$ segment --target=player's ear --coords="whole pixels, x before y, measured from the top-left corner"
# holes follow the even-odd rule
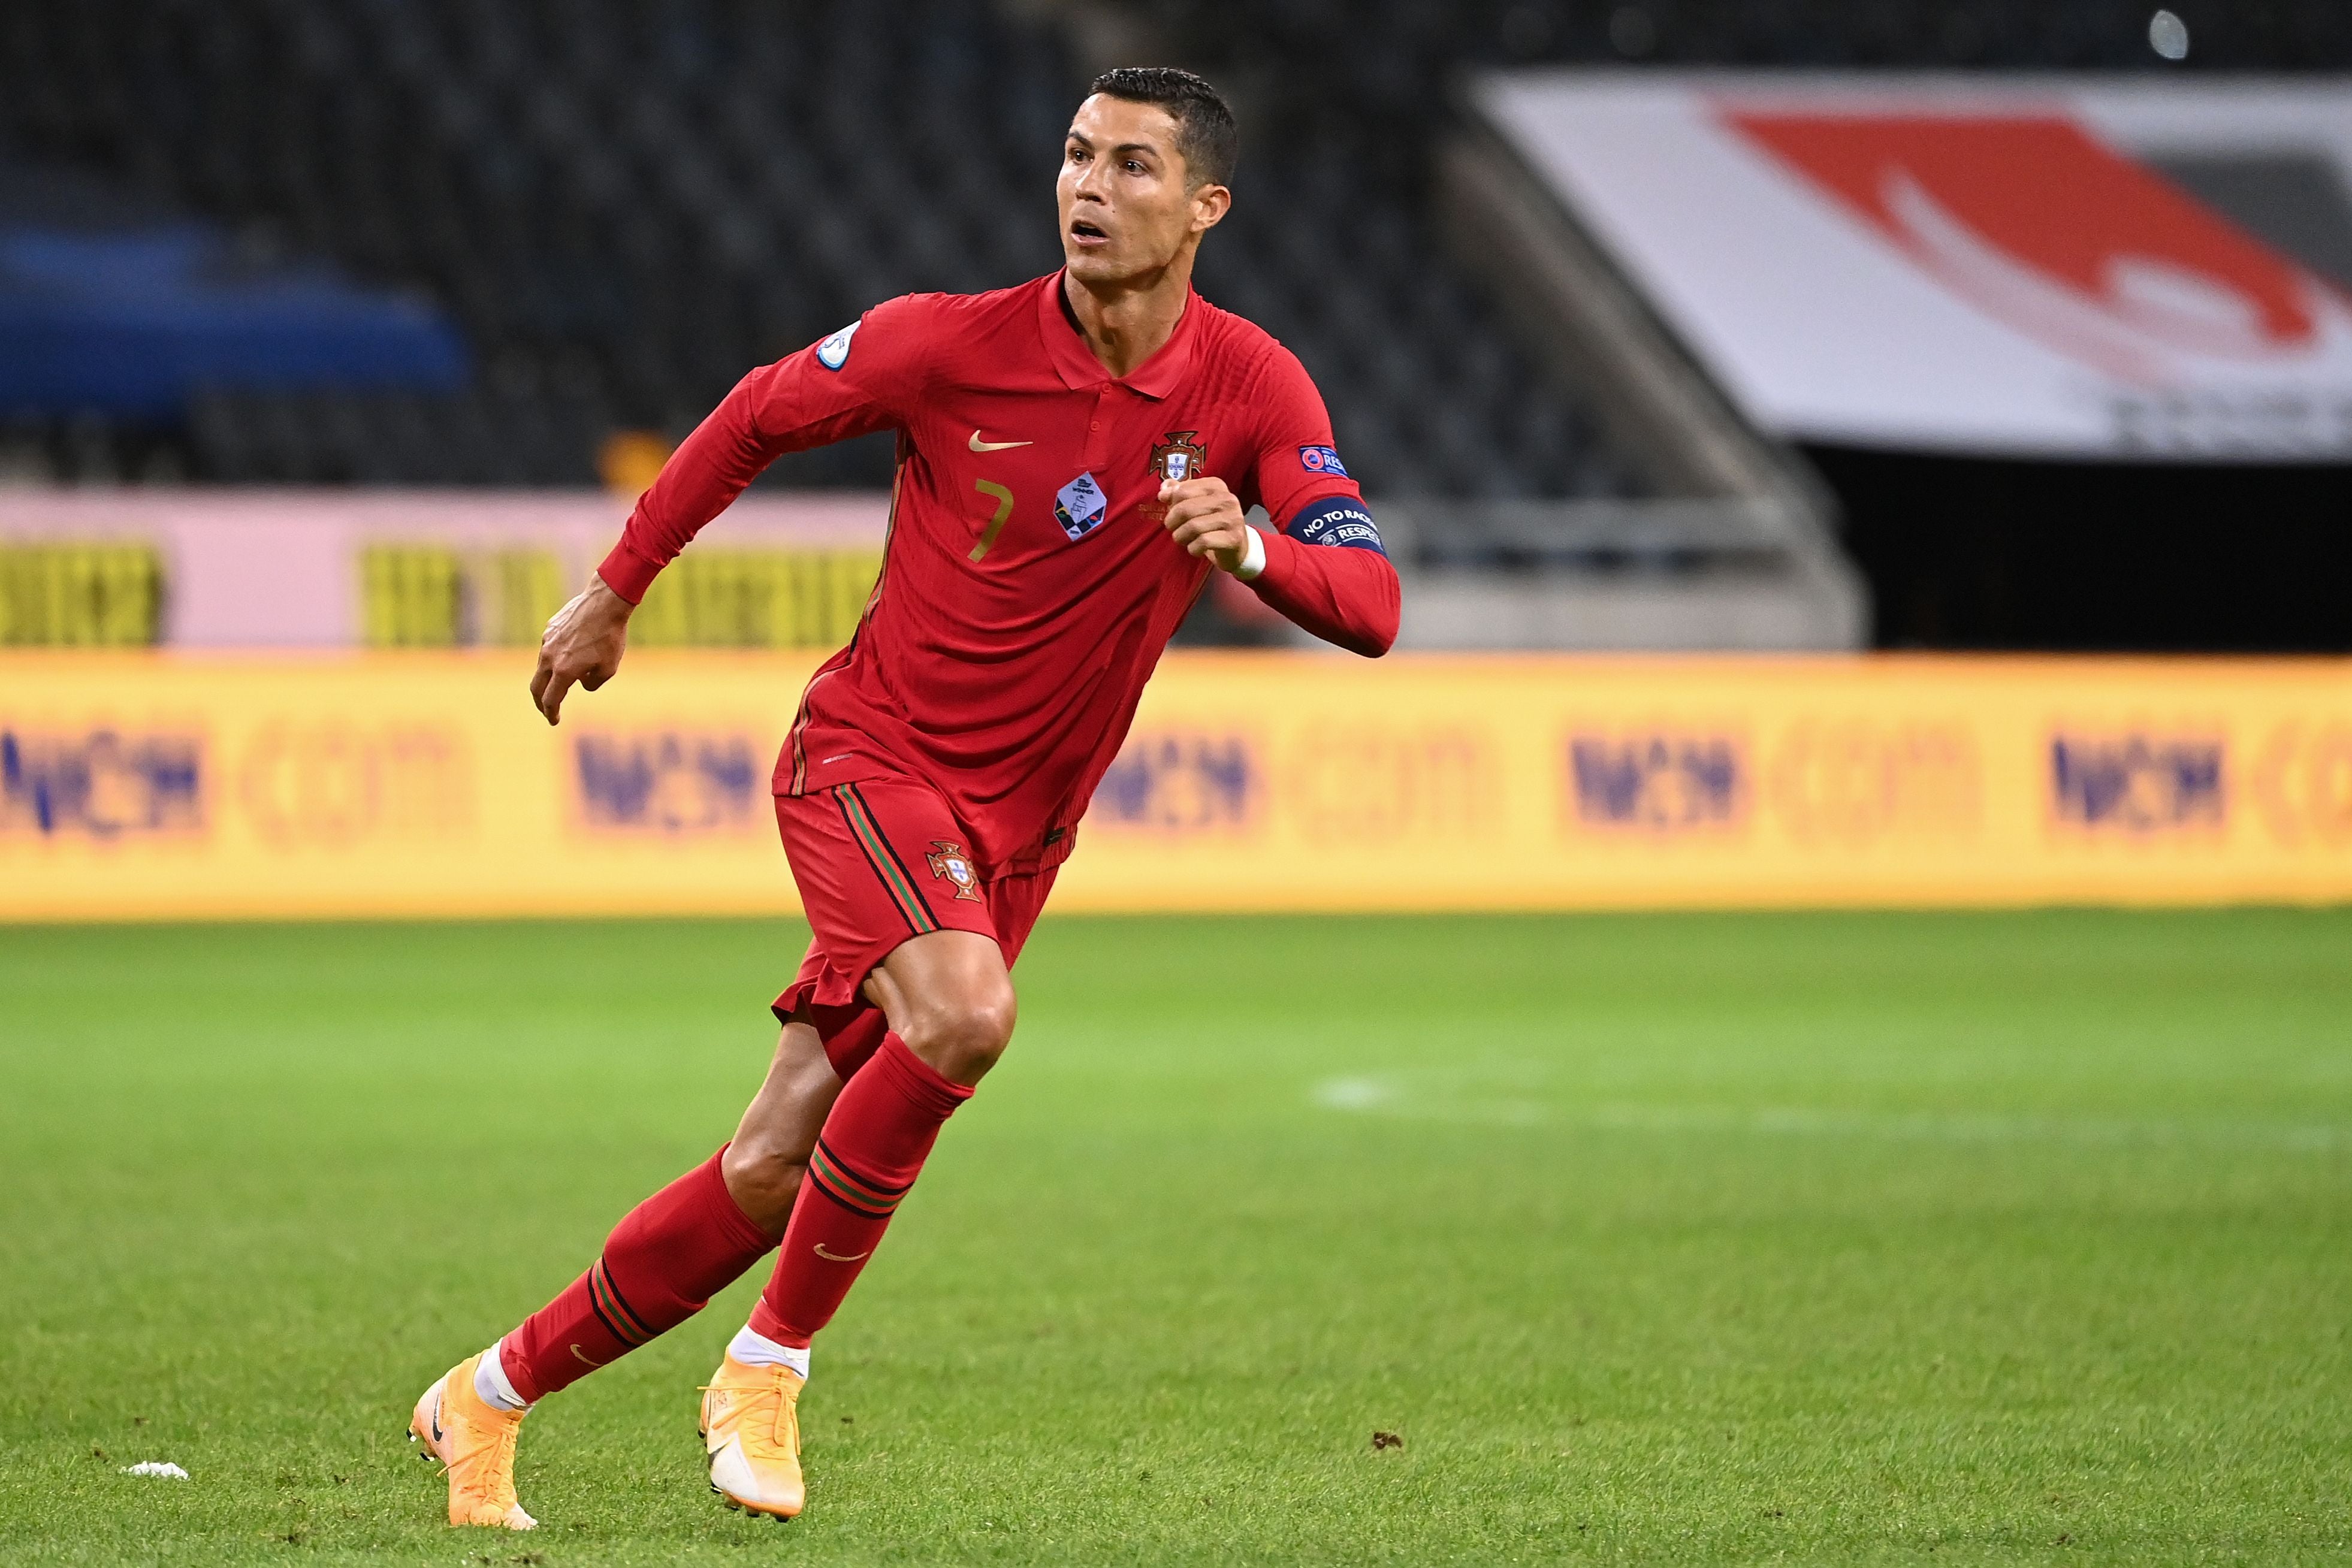
[[[1200,234],[1216,225],[1231,208],[1233,193],[1223,184],[1205,183],[1191,194],[1192,212],[1190,232]]]

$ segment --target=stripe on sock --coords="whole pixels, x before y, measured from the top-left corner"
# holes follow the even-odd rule
[[[857,1213],[875,1218],[888,1218],[911,1186],[911,1182],[893,1187],[861,1178],[847,1169],[820,1136],[807,1166],[811,1176],[829,1197]]]
[[[656,1336],[657,1331],[651,1328],[629,1307],[612,1281],[604,1260],[600,1256],[590,1273],[592,1305],[599,1317],[616,1338],[634,1348],[640,1347]]]

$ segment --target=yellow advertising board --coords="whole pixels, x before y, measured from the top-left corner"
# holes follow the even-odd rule
[[[1099,910],[1361,910],[2346,901],[2352,896],[2352,662],[1853,657],[1780,658],[1398,655],[1375,663],[1307,653],[1171,653],[1082,828],[1055,907]],[[270,655],[63,653],[0,656],[0,920],[781,912],[797,904],[768,804],[770,768],[814,655],[643,651],[603,693],[575,695],[558,730],[530,707],[527,663],[512,653]]]

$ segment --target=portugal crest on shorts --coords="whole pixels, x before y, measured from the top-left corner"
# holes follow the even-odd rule
[[[934,879],[945,880],[954,886],[956,899],[973,902],[982,902],[977,873],[971,861],[958,842],[951,841],[933,841],[927,857]]]
[[[1180,483],[1202,476],[1205,463],[1205,446],[1195,439],[1197,431],[1165,433],[1161,441],[1151,447],[1149,470],[1152,478],[1158,481],[1172,480]]]

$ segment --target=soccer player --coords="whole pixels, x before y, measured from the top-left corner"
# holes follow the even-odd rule
[[[519,1427],[532,1404],[678,1324],[782,1241],[772,1279],[705,1392],[700,1413],[712,1489],[731,1507],[788,1519],[804,1504],[796,1410],[814,1337],[834,1316],[951,1115],[1007,1048],[1016,1016],[1011,971],[1162,649],[1213,570],[1232,574],[1301,627],[1368,656],[1386,652],[1399,626],[1400,581],[1336,451],[1323,403],[1297,360],[1262,330],[1198,298],[1190,281],[1200,243],[1227,211],[1238,140],[1228,105],[1201,78],[1170,68],[1119,68],[1097,78],[1068,131],[1057,188],[1064,268],[994,293],[892,298],[823,341],[748,375],[668,461],[589,586],[550,622],[530,691],[550,725],[574,683],[593,691],[617,672],[629,613],[663,568],[778,455],[885,429],[898,435],[885,565],[852,641],[809,681],[773,774],[778,828],[814,936],[795,978],[772,1005],[783,1032],[767,1076],[728,1145],[624,1217],[588,1270],[526,1321],[429,1386],[415,1406],[412,1434],[447,1466],[450,1522],[531,1528],[512,1476]],[[1261,503],[1276,531],[1244,521]]]

